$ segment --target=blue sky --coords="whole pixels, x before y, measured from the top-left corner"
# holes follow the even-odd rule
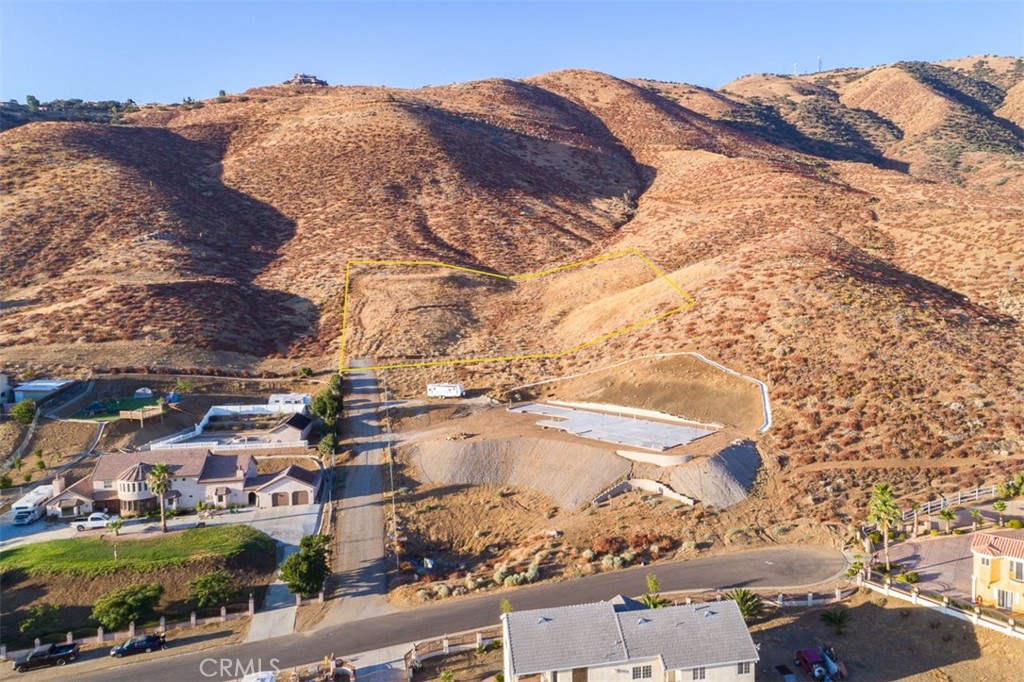
[[[0,100],[37,98],[134,99],[140,103],[214,97],[221,88],[231,93],[284,80],[299,70],[315,74],[335,85],[370,84],[410,87],[492,77],[519,78],[564,68],[590,68],[622,77],[643,77],[717,87],[748,73],[815,70],[819,54],[826,68],[872,65],[902,60],[935,60],[977,54],[1024,55],[1024,2],[728,2],[503,2],[187,1],[56,2],[0,0]]]

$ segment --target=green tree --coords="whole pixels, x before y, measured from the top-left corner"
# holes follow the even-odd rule
[[[110,521],[106,524],[106,528],[113,532],[115,536],[118,536],[120,531],[124,524],[124,520],[120,518]]]
[[[11,467],[17,471],[20,471],[23,465],[23,460],[19,457],[15,457],[12,463]]]
[[[323,434],[317,447],[319,453],[327,458],[334,452],[335,446],[335,438],[333,432],[328,432]]]
[[[732,600],[736,603],[745,622],[749,623],[762,615],[764,610],[764,605],[760,597],[749,590],[741,588],[737,588],[726,594],[726,598]]]
[[[330,425],[335,422],[339,414],[342,404],[341,395],[330,387],[327,387],[313,396],[310,406],[310,411],[321,418],[325,423]]]
[[[882,536],[887,573],[891,570],[891,565],[889,551],[889,530],[901,520],[900,510],[895,503],[893,492],[887,483],[880,483],[875,486],[869,501],[867,518],[868,522],[876,525]]]
[[[282,565],[280,572],[281,579],[293,594],[300,594],[304,596],[310,596],[318,592],[323,586],[329,571],[330,543],[330,536],[324,535],[308,535],[301,538],[299,551],[288,557]]]
[[[38,99],[33,95],[27,95],[25,99],[29,111],[34,112],[38,110],[40,103]]]
[[[945,523],[945,531],[948,535],[951,531],[951,523],[956,520],[957,516],[956,512],[951,508],[947,507],[939,511],[938,515]]]
[[[5,489],[13,487],[13,482],[11,476],[4,474],[6,475],[0,475],[0,489]]]
[[[28,608],[28,614],[19,625],[19,633],[31,636],[40,636],[55,631],[59,624],[59,615],[60,607],[54,604],[46,603],[34,604]]]
[[[454,672],[450,669],[446,669],[441,671],[438,678],[439,682],[455,682],[455,676]]]
[[[166,517],[166,494],[170,491],[172,483],[172,478],[169,466],[165,463],[158,463],[148,473],[146,479],[147,486],[152,493],[157,496],[159,502],[162,532],[167,532]]]
[[[972,529],[976,531],[979,529],[983,521],[983,515],[979,510],[975,509],[970,509],[969,513],[972,520]]]
[[[37,469],[41,471],[46,469],[46,465],[44,460],[42,459],[38,459],[35,465]]]
[[[192,379],[185,377],[181,377],[176,380],[175,387],[175,392],[182,394],[187,394],[192,392],[196,386]]]
[[[36,415],[36,403],[28,399],[23,399],[12,408],[10,413],[12,418],[18,423],[24,425],[31,424]]]
[[[189,599],[197,604],[199,608],[222,605],[228,603],[239,596],[242,591],[242,587],[237,578],[227,571],[220,569],[202,575],[188,583]]]
[[[226,91],[222,89],[220,91],[219,89],[218,96],[221,97],[225,97],[226,95]]]
[[[996,500],[992,505],[992,509],[994,509],[995,513],[999,515],[999,527],[1002,528],[1002,512],[1007,511],[1007,500]],[[3,484],[0,484],[0,487],[3,487]]]
[[[820,614],[820,618],[822,622],[832,628],[836,635],[841,635],[848,626],[850,619],[849,612],[844,607],[836,606]]]
[[[503,598],[499,604],[500,614],[507,614],[513,612],[513,607],[509,599]]]
[[[297,376],[301,378],[307,378],[313,376],[313,369],[307,366],[301,366],[297,371]]]
[[[654,573],[649,573],[646,577],[647,591],[639,600],[648,608],[662,608],[667,606],[671,603],[670,600],[660,595],[660,581]]]
[[[25,484],[29,483],[33,480],[33,476],[32,472],[27,472],[23,474],[23,480]]]
[[[163,587],[158,582],[149,584],[135,585],[112,591],[100,597],[94,605],[91,616],[95,620],[108,630],[118,630],[127,626],[129,622],[137,622],[152,614],[163,593]]]

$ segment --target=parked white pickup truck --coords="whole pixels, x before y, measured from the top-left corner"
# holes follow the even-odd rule
[[[87,529],[106,528],[107,524],[120,518],[118,515],[110,515],[100,512],[96,512],[83,519],[77,519],[70,524],[78,531],[83,531]]]

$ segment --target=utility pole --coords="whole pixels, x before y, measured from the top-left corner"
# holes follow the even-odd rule
[[[822,68],[822,59],[820,55],[817,58],[817,72],[820,73]]]
[[[795,76],[797,75],[797,71],[798,63],[793,63],[793,75]]]

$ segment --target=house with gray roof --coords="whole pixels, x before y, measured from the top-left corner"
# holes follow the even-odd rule
[[[646,680],[669,682],[700,680],[719,682],[753,682],[759,655],[735,602],[727,601],[649,609],[631,599],[617,598],[613,601],[502,614],[504,645],[504,674],[506,682],[516,682],[527,678],[547,682],[608,682]]]

